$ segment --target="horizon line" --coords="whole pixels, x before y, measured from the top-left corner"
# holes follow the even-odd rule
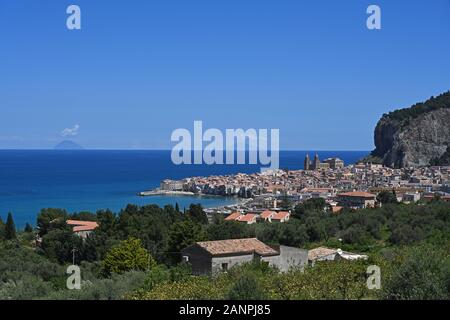
[[[148,148],[144,149],[126,148],[96,148],[66,149],[42,148],[0,148],[0,151],[172,151],[172,149],[152,149]],[[333,152],[338,151],[343,152],[370,152],[373,150],[351,149],[281,149],[278,151],[283,152],[289,151],[296,152]],[[252,150],[245,149],[233,150],[221,149],[216,151],[228,152],[226,151],[254,151]],[[202,149],[193,149],[190,151],[205,151]],[[263,150],[266,151],[271,151],[269,150]]]

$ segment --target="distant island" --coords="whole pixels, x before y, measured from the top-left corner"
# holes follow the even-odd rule
[[[83,150],[84,148],[78,144],[73,141],[69,140],[65,140],[61,142],[54,147],[55,150]]]

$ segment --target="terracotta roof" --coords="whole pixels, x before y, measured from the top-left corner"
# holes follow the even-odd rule
[[[91,221],[84,221],[72,220],[68,220],[65,222],[69,225],[74,226],[73,228],[73,232],[88,231],[92,231],[96,229],[99,226],[97,222]]]
[[[312,261],[322,257],[323,257],[338,253],[337,252],[337,250],[324,247],[319,247],[308,251],[308,260],[310,260]]]
[[[86,226],[74,226],[73,228],[73,232],[90,231],[92,231],[96,229],[96,226],[92,225],[93,226],[84,225]]]
[[[243,222],[249,222],[253,220],[257,215],[256,214],[248,213],[250,214],[243,215],[239,217],[238,221]]]
[[[266,210],[267,211],[263,211],[260,215],[261,218],[266,219],[270,217],[271,215],[275,214],[275,212]]]
[[[342,211],[343,207],[341,206],[331,206],[331,209],[332,213],[340,213],[338,212]]]
[[[235,220],[241,216],[242,215],[238,212],[235,212],[231,214],[225,218],[225,221],[231,221]]]
[[[201,242],[197,242],[196,244],[214,256],[220,255],[235,254],[247,254],[256,253],[261,256],[272,255],[276,255],[279,253],[277,251],[255,238],[249,238],[245,239],[233,239]]]
[[[345,196],[346,197],[356,197],[369,198],[373,198],[377,197],[373,194],[365,192],[360,191],[356,191],[354,192],[350,192],[338,194],[339,197]]]
[[[274,220],[280,220],[285,219],[288,215],[289,217],[289,212],[279,212],[275,214],[272,218]]]

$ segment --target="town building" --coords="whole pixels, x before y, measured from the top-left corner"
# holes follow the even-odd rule
[[[304,170],[310,170],[310,164],[311,166],[309,154],[306,154],[304,161]]]
[[[84,239],[86,239],[95,229],[99,227],[98,222],[88,221],[68,220],[66,221],[67,225],[73,226],[73,232],[78,236]]]
[[[290,217],[290,213],[288,212],[281,211],[273,215],[271,219],[272,222],[279,222],[281,223],[289,221]]]
[[[160,185],[160,189],[166,191],[182,191],[183,189],[183,182],[178,180],[170,180],[166,179],[166,180],[161,181]]]
[[[331,169],[339,169],[344,167],[344,161],[338,158],[328,158],[323,161],[324,163],[328,163]]]
[[[249,213],[248,214],[242,215],[236,219],[236,221],[248,224],[253,224],[257,222],[258,215],[257,214]]]
[[[358,209],[373,207],[375,207],[375,203],[376,195],[366,192],[358,191],[353,192],[349,192],[338,194],[338,199],[339,205],[344,207]]]
[[[213,241],[198,242],[182,250],[181,255],[183,260],[191,265],[193,274],[198,275],[214,275],[221,272],[225,272],[234,266],[255,261],[263,261],[283,272],[287,272],[292,268],[303,268],[308,262],[308,251],[304,249],[300,249],[292,247],[282,246],[272,247],[267,245],[255,238],[248,238],[246,239],[233,239]]]
[[[263,211],[260,215],[260,219],[265,222],[272,222],[272,217],[277,213],[273,211],[271,211],[265,210],[267,211]]]

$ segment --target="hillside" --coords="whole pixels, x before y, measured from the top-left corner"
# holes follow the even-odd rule
[[[450,153],[448,149],[450,145],[450,91],[435,97],[431,98],[425,102],[416,104],[409,108],[401,109],[383,115],[377,124],[374,134],[375,144],[376,148],[366,160],[383,163],[384,165],[392,167],[424,166],[436,164],[443,165],[448,165],[450,158],[445,154]]]

